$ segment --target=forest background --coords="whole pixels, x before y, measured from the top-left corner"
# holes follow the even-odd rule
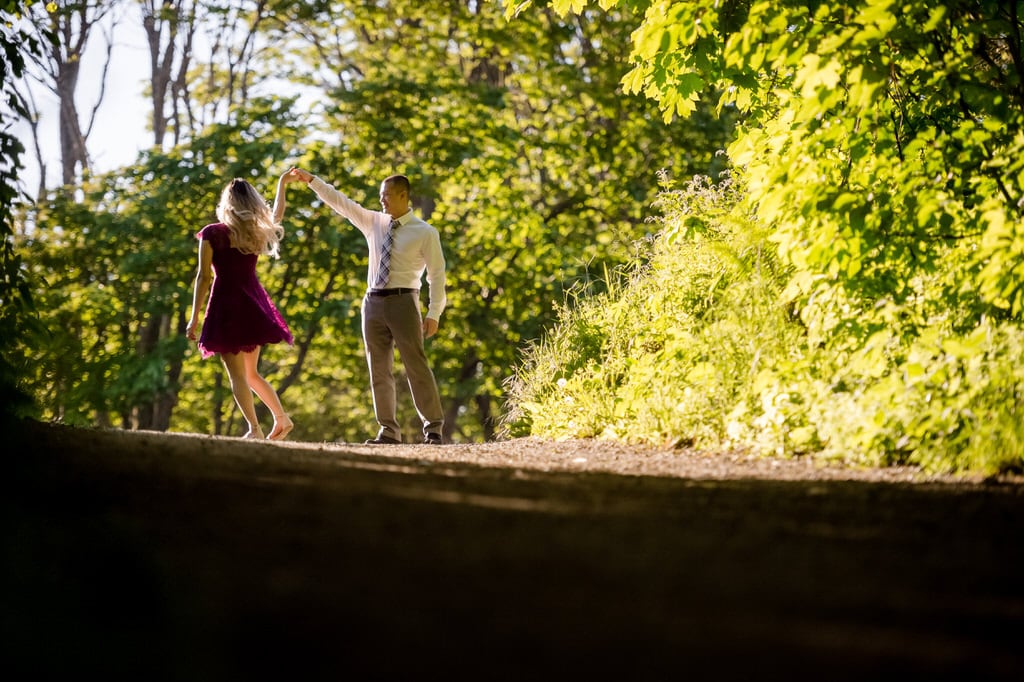
[[[416,209],[441,231],[449,266],[449,306],[428,349],[446,406],[446,437],[459,443],[512,436],[589,437],[846,460],[856,464],[914,463],[933,470],[997,473],[1024,466],[1022,288],[1024,155],[1022,23],[1017,2],[763,2],[747,0],[567,0],[533,3],[380,0],[376,3],[111,0],[107,2],[4,3],[3,199],[5,228],[0,353],[6,412],[81,425],[237,435],[243,429],[219,362],[202,361],[183,335],[196,259],[195,231],[213,219],[217,195],[230,177],[247,177],[270,198],[277,176],[293,164],[310,169],[369,207],[383,176],[402,171],[414,181]],[[360,441],[374,430],[358,321],[367,253],[360,235],[303,189],[290,191],[282,260],[261,259],[260,276],[295,332],[296,345],[267,347],[261,365],[297,422],[294,438],[313,441]],[[106,38],[101,21],[127,2],[134,7],[150,47],[153,146],[132,165],[104,174],[90,172],[89,136],[96,110],[79,111],[78,71],[85,44]],[[22,141],[9,134],[11,120],[34,121],[33,140],[55,133],[40,129],[25,79],[48,85],[60,101],[61,185],[18,185]],[[401,411],[416,419],[405,393]]]

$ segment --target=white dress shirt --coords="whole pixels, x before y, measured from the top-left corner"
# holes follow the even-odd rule
[[[388,288],[405,288],[420,289],[425,271],[429,290],[429,302],[426,316],[438,321],[446,305],[446,264],[438,231],[411,211],[397,218],[402,225],[393,232]],[[316,176],[308,184],[324,202],[338,213],[346,218],[363,233],[368,245],[369,261],[367,272],[367,285],[371,288],[376,280],[383,243],[393,217],[382,211],[371,211],[358,204]]]

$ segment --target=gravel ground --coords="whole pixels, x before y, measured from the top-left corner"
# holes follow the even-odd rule
[[[700,679],[858,682],[879,677],[951,681],[1021,680],[1022,661],[1024,488],[1018,480],[925,476],[913,468],[858,469],[790,460],[630,446],[608,441],[519,439],[483,444],[369,446],[364,444],[248,441],[237,438],[27,424],[8,432],[0,516],[3,523],[0,654],[16,679],[275,680],[400,679],[535,680],[614,679],[657,682],[684,676]]]
[[[1024,476],[1007,476],[991,479],[976,475],[966,476],[928,474],[915,467],[905,466],[883,467],[856,467],[839,464],[823,464],[808,457],[792,458],[768,457],[737,453],[704,452],[692,449],[672,449],[626,444],[610,440],[574,439],[554,441],[535,438],[520,438],[509,440],[472,444],[369,446],[361,444],[288,442],[277,444],[290,450],[314,449],[328,453],[341,451],[354,454],[416,460],[422,462],[453,463],[549,472],[595,472],[625,475],[718,480],[816,480],[909,483],[934,483],[975,485],[994,482],[1024,484]]]
[[[687,448],[669,448],[629,444],[609,440],[589,439],[548,440],[529,437],[481,443],[440,445],[407,444],[376,446],[354,443],[286,441],[281,442],[251,441],[240,438],[199,434],[128,431],[117,429],[76,429],[56,424],[26,424],[40,439],[61,441],[80,449],[93,448],[106,451],[149,447],[170,452],[212,452],[224,449],[233,452],[252,452],[261,457],[281,456],[283,461],[316,461],[334,457],[379,460],[386,462],[410,461],[415,464],[439,464],[539,472],[595,473],[698,480],[848,481],[978,486],[988,484],[1024,485],[1024,475],[1008,474],[995,477],[927,473],[913,466],[865,467],[817,461],[809,457],[784,458],[759,456],[740,452],[708,452]]]

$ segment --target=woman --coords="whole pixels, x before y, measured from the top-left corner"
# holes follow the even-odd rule
[[[257,277],[256,266],[260,253],[277,258],[279,242],[285,232],[279,223],[284,214],[284,187],[290,180],[282,176],[278,183],[274,213],[251,184],[240,178],[233,179],[222,192],[216,212],[220,222],[207,225],[195,235],[199,240],[199,264],[194,287],[191,318],[186,329],[187,338],[195,342],[202,301],[206,301],[206,311],[198,346],[204,359],[218,353],[228,373],[234,399],[249,426],[244,438],[263,438],[263,432],[256,416],[253,391],[275,416],[273,428],[267,438],[271,440],[283,440],[293,429],[293,423],[284,409],[276,391],[258,371],[259,354],[264,345],[284,341],[292,345],[294,336]]]

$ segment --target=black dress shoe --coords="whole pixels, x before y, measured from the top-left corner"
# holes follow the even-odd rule
[[[375,438],[366,440],[363,444],[378,445],[394,445],[401,444],[401,441],[382,435]]]
[[[426,433],[423,443],[430,445],[442,445],[442,438],[440,434],[434,433]]]

